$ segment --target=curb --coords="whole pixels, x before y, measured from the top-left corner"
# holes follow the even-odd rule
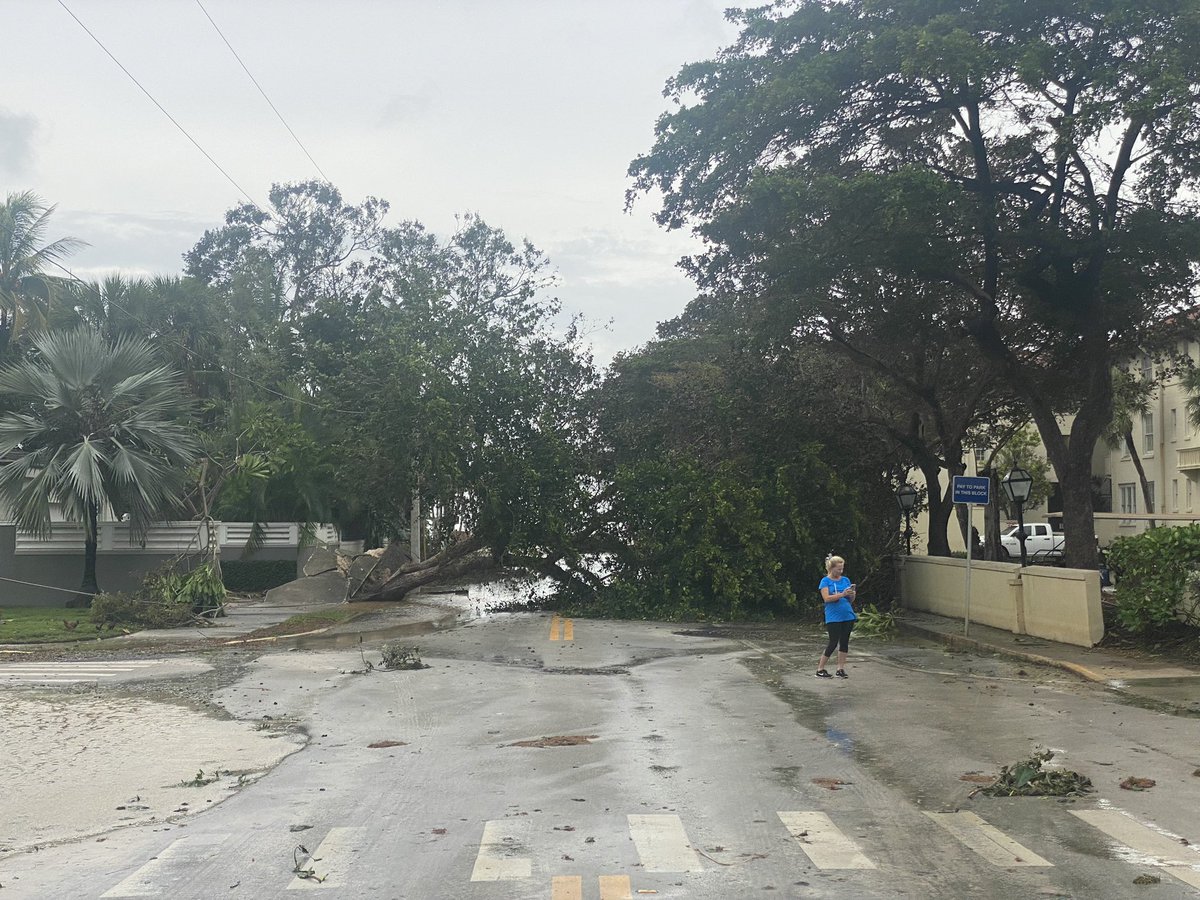
[[[948,633],[913,623],[909,623],[897,618],[897,626],[901,629],[955,648],[981,651],[1035,664],[1056,668],[1070,672],[1094,683],[1107,684],[1108,678],[1083,665],[1030,652],[988,643],[968,636]]]

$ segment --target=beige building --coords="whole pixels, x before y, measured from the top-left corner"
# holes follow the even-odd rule
[[[1149,514],[1134,461],[1124,443],[1113,449],[1100,440],[1093,453],[1093,472],[1101,500],[1096,509],[1096,533],[1102,548],[1119,536],[1135,534],[1148,529],[1150,520],[1161,526],[1200,522],[1200,430],[1191,424],[1188,408],[1188,397],[1179,377],[1146,355],[1133,364],[1143,380],[1166,374],[1163,382],[1150,397],[1146,410],[1134,416],[1132,435],[1145,472],[1155,514]],[[1056,490],[1043,506],[1026,508],[1026,521],[1052,520],[1062,511],[1061,499]],[[927,518],[923,514],[913,518],[913,553],[924,553]],[[950,548],[958,553],[966,550],[956,518],[952,516],[948,527]],[[1178,351],[1200,365],[1200,343],[1182,340]],[[983,461],[980,455],[966,454],[967,475],[974,475]],[[974,507],[973,525],[983,533],[985,516],[982,507]],[[919,489],[925,485],[919,471],[913,470],[911,480]],[[944,491],[949,477],[943,472],[940,488]],[[1064,433],[1069,431],[1071,419],[1063,419]],[[1052,481],[1055,477],[1052,466],[1047,474]]]

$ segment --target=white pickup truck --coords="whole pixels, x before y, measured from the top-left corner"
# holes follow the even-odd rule
[[[1026,537],[1026,557],[1031,560],[1062,557],[1065,545],[1065,537],[1063,532],[1054,530],[1050,524],[1043,522],[1026,522],[1024,526]],[[1020,543],[1017,536],[1018,526],[1013,526],[1003,532],[1000,541],[1002,554],[1005,558],[1020,559]]]

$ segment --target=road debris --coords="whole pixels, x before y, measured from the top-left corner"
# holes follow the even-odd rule
[[[575,746],[589,744],[591,740],[598,739],[599,735],[592,734],[590,735],[565,735],[544,737],[534,740],[518,741],[506,746],[522,747],[545,748]]]
[[[320,883],[324,881],[326,876],[319,876],[311,866],[306,867],[306,864],[318,861],[320,859],[312,857],[309,850],[302,844],[298,844],[293,851],[293,873],[302,879],[314,881]]]
[[[1156,786],[1156,781],[1152,779],[1131,776],[1120,782],[1120,788],[1133,791],[1142,791]]]
[[[1065,770],[1045,770],[1041,767],[1055,756],[1053,751],[1045,750],[1033,754],[1029,759],[1002,768],[999,776],[989,785],[974,789],[969,796],[981,793],[993,797],[1032,796],[1057,796],[1061,797],[1080,796],[1093,790],[1091,780],[1076,772]]]
[[[419,647],[407,647],[395,642],[388,642],[381,647],[382,663],[384,669],[391,670],[418,670],[430,667],[421,660]]]
[[[1161,878],[1155,875],[1143,874],[1134,879],[1132,883],[1139,885],[1148,885],[1161,883]]]
[[[826,777],[816,777],[811,779],[812,783],[826,788],[832,791],[838,790],[843,786],[847,786],[854,783],[838,779]]]
[[[392,740],[379,740],[368,745],[368,749],[377,749],[394,747],[407,746],[407,742]]]

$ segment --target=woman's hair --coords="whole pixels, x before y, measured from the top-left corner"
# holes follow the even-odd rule
[[[839,564],[843,564],[844,566],[845,561],[841,556],[832,555],[827,557],[825,563],[827,573],[831,572],[834,565]]]

